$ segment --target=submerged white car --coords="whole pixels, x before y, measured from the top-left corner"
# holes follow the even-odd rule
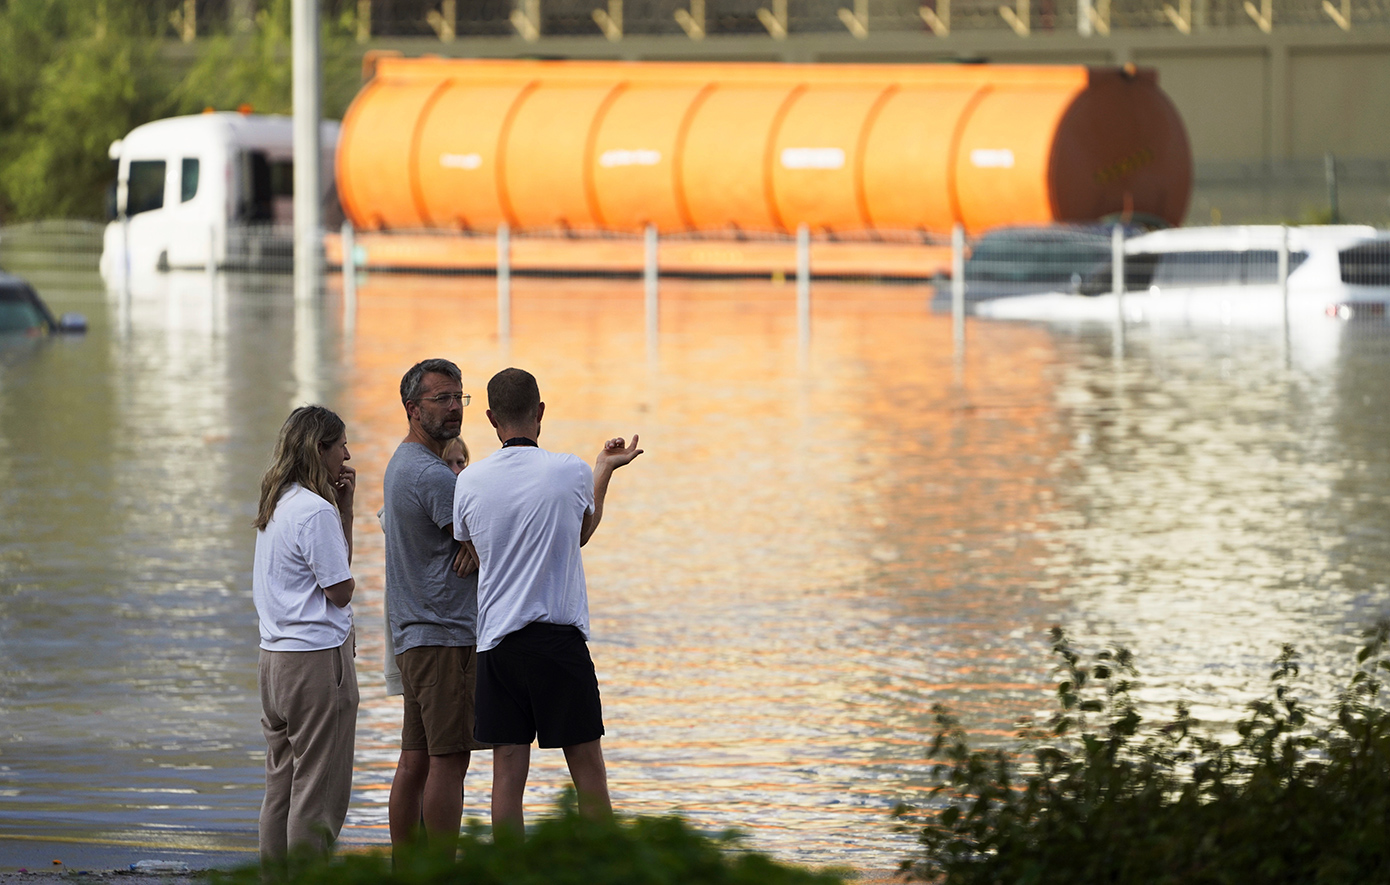
[[[1287,315],[1290,323],[1305,323],[1314,318],[1383,318],[1390,303],[1390,231],[1353,225],[1288,227],[1270,225],[1168,229],[1138,236],[1125,242],[1125,294],[1113,294],[1109,261],[1095,269],[1075,291],[1006,297],[975,304],[976,315],[1001,319],[1114,322],[1121,311],[1126,322],[1173,322],[1199,324],[1281,324]],[[1279,258],[1286,236],[1288,255],[1287,286],[1279,285]]]

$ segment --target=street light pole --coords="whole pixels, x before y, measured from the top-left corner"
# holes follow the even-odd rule
[[[296,300],[308,300],[317,297],[322,278],[321,233],[321,148],[320,144],[321,108],[321,81],[318,0],[292,0],[293,162],[294,286]]]

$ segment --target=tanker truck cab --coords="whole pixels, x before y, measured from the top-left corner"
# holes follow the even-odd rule
[[[232,113],[207,113],[155,121],[138,127],[110,147],[110,155],[117,165],[113,197],[109,202],[112,218],[105,231],[101,267],[108,286],[125,277],[176,269],[205,269],[210,265],[270,271],[277,257],[283,262],[292,250],[293,138],[291,117]],[[339,124],[325,121],[321,133],[324,222],[332,225],[337,207],[332,168]]]

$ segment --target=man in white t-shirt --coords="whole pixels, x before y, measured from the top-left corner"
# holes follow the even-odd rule
[[[635,434],[629,447],[619,438],[606,442],[592,470],[576,456],[545,451],[536,444],[545,408],[534,376],[510,367],[489,380],[487,416],[504,447],[458,475],[454,499],[454,536],[474,551],[479,564],[476,739],[495,746],[492,826],[524,831],[523,797],[533,739],[543,748],[562,747],[578,795],[581,812],[594,817],[612,814],[600,738],[604,733],[598,684],[587,646],[589,620],[585,580],[580,551],[598,526],[612,472],[642,453]]]

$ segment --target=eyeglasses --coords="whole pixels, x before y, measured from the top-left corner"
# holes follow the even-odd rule
[[[466,393],[446,393],[437,395],[430,397],[422,397],[417,400],[419,402],[429,402],[445,406],[457,403],[464,407],[468,406],[471,400],[471,395]]]

